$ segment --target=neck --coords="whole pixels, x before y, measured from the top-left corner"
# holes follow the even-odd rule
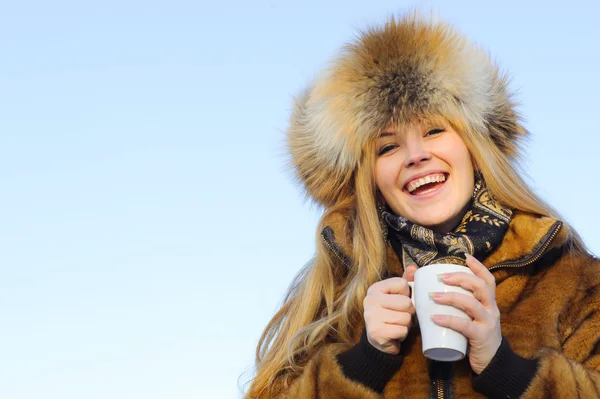
[[[423,226],[428,228],[437,233],[447,234],[452,231],[455,227],[459,225],[470,206],[469,202],[455,217],[447,221],[437,225],[427,226]]]

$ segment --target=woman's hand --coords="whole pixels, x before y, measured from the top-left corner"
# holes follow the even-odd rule
[[[433,320],[436,324],[456,330],[466,336],[470,345],[469,352],[469,360],[471,367],[475,373],[480,374],[488,365],[496,353],[501,343],[502,338],[500,324],[500,313],[496,303],[495,295],[496,289],[495,279],[485,266],[472,256],[466,255],[467,265],[476,276],[459,272],[446,274],[441,278],[445,284],[459,286],[472,292],[474,297],[458,293],[434,293],[433,298],[437,303],[454,306],[465,311],[474,320],[470,321],[459,317],[440,315],[434,315]]]
[[[371,345],[380,351],[391,354],[399,354],[400,344],[407,336],[415,310],[412,304],[408,282],[414,280],[414,274],[417,268],[414,264],[406,268],[402,278],[395,277],[377,282],[370,286],[363,302],[364,310],[364,317],[368,340]]]

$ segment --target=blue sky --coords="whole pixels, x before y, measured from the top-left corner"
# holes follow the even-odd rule
[[[599,253],[596,174],[600,141],[598,130],[598,51],[600,2],[572,1],[551,6],[548,2],[394,1],[265,2],[131,1],[76,2],[4,1],[0,16],[0,394],[5,399],[56,398],[66,399],[133,398],[237,398],[252,366],[255,344],[297,270],[312,257],[319,209],[306,202],[286,166],[284,135],[293,97],[358,29],[415,6],[435,12],[489,50],[510,75],[531,135],[525,167],[533,186],[575,226],[595,253]]]

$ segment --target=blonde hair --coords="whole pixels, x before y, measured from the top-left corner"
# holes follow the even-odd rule
[[[356,326],[362,326],[362,302],[369,286],[382,278],[386,267],[386,247],[379,220],[376,204],[376,189],[374,176],[375,154],[374,140],[365,146],[358,168],[351,183],[355,186],[353,192],[325,211],[317,229],[315,258],[301,270],[291,285],[280,309],[266,327],[259,341],[256,352],[256,375],[246,395],[248,399],[273,397],[285,390],[302,371],[307,362],[327,343],[352,343],[357,337]],[[448,121],[462,137],[487,185],[490,192],[498,201],[514,209],[560,219],[559,215],[535,194],[520,176],[516,162],[507,157],[497,146],[488,135],[481,134],[460,121]],[[330,215],[339,213],[344,216],[346,232],[352,241],[352,267],[345,266],[337,259],[320,236]],[[577,233],[565,223],[564,227],[570,244],[574,250],[586,251],[584,245]]]

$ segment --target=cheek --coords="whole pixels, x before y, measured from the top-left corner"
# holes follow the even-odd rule
[[[474,188],[474,169],[472,161],[469,153],[465,152],[461,158],[459,163],[460,167],[460,176],[462,196],[470,198],[473,192]]]
[[[385,192],[396,187],[397,178],[399,173],[398,168],[395,168],[393,162],[388,162],[391,160],[380,160],[376,163],[375,174],[375,181],[380,191]]]
[[[455,134],[452,139],[448,144],[446,148],[446,154],[454,165],[454,167],[463,177],[469,174],[473,174],[474,172],[473,164],[471,155],[468,149],[458,134]]]

